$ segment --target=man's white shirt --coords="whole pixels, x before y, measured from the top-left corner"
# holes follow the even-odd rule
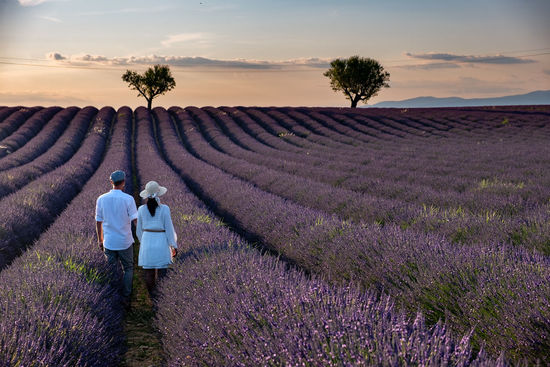
[[[96,221],[102,222],[103,231],[104,247],[110,250],[125,250],[134,242],[131,231],[131,221],[138,218],[136,205],[133,197],[123,192],[122,190],[112,189],[111,191],[100,196],[96,202]]]

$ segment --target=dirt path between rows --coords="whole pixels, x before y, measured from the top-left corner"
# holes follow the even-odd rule
[[[153,305],[148,293],[144,282],[141,268],[135,265],[134,269],[133,286],[133,290],[130,309],[126,314],[124,324],[124,332],[126,336],[126,343],[127,349],[121,364],[122,367],[160,367],[165,365],[162,355],[162,349],[160,340],[160,336],[153,325],[155,315],[153,309]],[[134,251],[134,264],[137,264],[137,255],[140,246],[136,243]]]
[[[155,314],[153,308],[153,303],[149,296],[143,277],[143,271],[138,265],[139,241],[134,237],[135,241],[134,250],[134,265],[133,288],[131,300],[130,310],[126,313],[124,323],[124,331],[126,338],[126,350],[120,367],[160,367],[165,365],[159,334],[153,325]],[[135,119],[133,123],[131,143],[131,156],[133,196],[138,207],[141,202],[138,176],[136,174],[137,170],[135,152],[135,130]]]

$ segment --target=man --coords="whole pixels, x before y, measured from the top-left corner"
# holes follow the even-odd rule
[[[98,246],[103,251],[110,264],[116,264],[121,263],[123,270],[123,287],[122,291],[124,308],[129,308],[130,302],[130,296],[132,289],[133,267],[133,239],[131,227],[131,223],[137,224],[137,209],[133,197],[123,192],[125,185],[125,172],[118,170],[110,174],[110,181],[113,189],[108,192],[98,197],[96,204],[96,228],[98,239]]]

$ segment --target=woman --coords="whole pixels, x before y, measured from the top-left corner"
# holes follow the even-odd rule
[[[172,257],[176,256],[177,252],[177,238],[170,215],[170,210],[168,206],[160,203],[159,197],[165,194],[167,189],[161,186],[155,181],[149,181],[146,185],[144,190],[139,195],[146,200],[146,205],[141,205],[138,209],[138,214],[136,234],[140,242],[140,247],[138,261],[138,265],[143,267],[145,275],[145,282],[150,295],[152,295],[156,284],[156,278],[165,274],[167,269],[172,262]]]

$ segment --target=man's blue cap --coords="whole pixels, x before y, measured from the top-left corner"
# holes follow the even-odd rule
[[[124,171],[118,170],[111,173],[110,178],[113,182],[119,182],[125,180],[125,175]]]

